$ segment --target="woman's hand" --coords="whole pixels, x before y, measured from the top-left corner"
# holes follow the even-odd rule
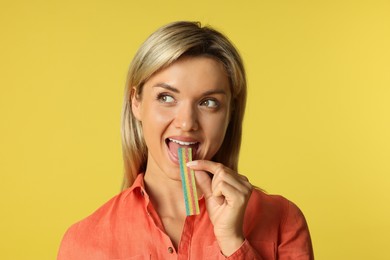
[[[217,239],[222,252],[225,256],[229,256],[237,250],[245,240],[243,233],[243,225],[245,210],[252,191],[252,186],[246,177],[235,172],[222,164],[205,160],[198,160],[187,163],[187,166],[191,168],[195,171],[196,179],[198,186],[203,193],[206,203],[206,207],[211,221],[214,227],[214,233]],[[208,173],[214,174],[212,179]]]

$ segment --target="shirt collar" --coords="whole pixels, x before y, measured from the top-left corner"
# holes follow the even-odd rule
[[[127,195],[132,193],[135,192],[141,194],[142,196],[147,195],[146,193],[144,179],[144,173],[139,173],[133,183],[126,191]]]

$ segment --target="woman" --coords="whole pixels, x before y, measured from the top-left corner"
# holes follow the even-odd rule
[[[246,98],[246,82],[244,68],[238,52],[225,36],[211,28],[201,27],[199,23],[185,22],[175,22],[160,28],[147,39],[136,54],[130,67],[126,87],[122,123],[122,136],[125,173],[122,192],[104,205],[90,216],[70,228],[64,236],[58,256],[58,260],[69,259],[274,259],[314,259],[308,227],[301,211],[292,203],[282,197],[268,195],[252,187],[247,178],[237,173],[237,168]],[[194,170],[198,187],[200,215],[186,216],[178,159],[178,147],[192,147],[194,161],[187,163],[188,167]]]

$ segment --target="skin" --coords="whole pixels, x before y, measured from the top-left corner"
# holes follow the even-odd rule
[[[178,198],[183,199],[180,172],[178,165],[177,154],[168,148],[169,138],[184,142],[195,142],[197,148],[194,156],[195,160],[187,165],[195,170],[198,187],[205,197],[208,214],[214,226],[214,232],[223,254],[229,256],[241,246],[244,240],[242,231],[243,221],[246,206],[251,193],[252,187],[246,178],[221,164],[210,161],[222,144],[230,118],[230,109],[231,95],[229,81],[224,68],[220,62],[208,57],[186,57],[180,59],[152,76],[144,85],[143,94],[139,97],[132,95],[132,108],[134,116],[142,122],[144,138],[148,148],[148,155],[147,168],[145,174],[145,184],[152,202],[162,220],[165,230],[177,248],[186,216],[184,202],[177,203]],[[206,172],[213,174],[213,179]]]

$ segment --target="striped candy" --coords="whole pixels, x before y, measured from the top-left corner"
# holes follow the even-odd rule
[[[192,148],[178,148],[178,154],[180,166],[180,170],[182,182],[186,211],[187,216],[192,215],[196,215],[200,213],[197,193],[195,180],[194,171],[186,166],[186,162],[192,161]]]

